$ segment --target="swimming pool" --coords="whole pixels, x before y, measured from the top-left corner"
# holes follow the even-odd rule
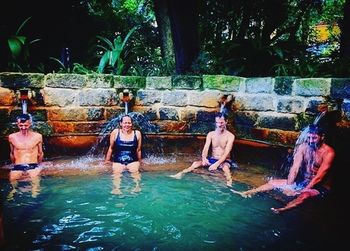
[[[39,194],[35,199],[31,195],[28,182],[21,182],[12,198],[7,198],[11,188],[7,180],[1,179],[1,199],[3,208],[5,240],[4,250],[314,250],[322,250],[326,247],[334,247],[338,242],[338,227],[341,219],[335,220],[331,206],[323,201],[279,215],[273,214],[269,208],[279,206],[280,202],[268,194],[260,194],[248,200],[232,193],[225,185],[223,177],[219,174],[210,175],[204,171],[187,174],[180,180],[173,179],[168,176],[174,173],[173,169],[183,168],[194,156],[173,157],[169,156],[166,160],[152,157],[146,161],[147,171],[142,172],[141,193],[132,193],[133,182],[128,172],[124,174],[121,185],[122,195],[110,194],[113,187],[113,178],[109,169],[102,164],[102,158],[63,158],[54,159],[41,180]],[[269,174],[266,169],[242,164],[234,173],[236,179],[232,187],[237,190],[247,189],[248,183],[261,182]]]

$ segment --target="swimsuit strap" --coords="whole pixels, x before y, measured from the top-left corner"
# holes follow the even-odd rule
[[[134,130],[134,142],[136,140],[137,142],[136,130]]]
[[[115,141],[119,139],[118,138],[120,139],[120,129],[116,129],[118,130],[117,135],[115,139]]]

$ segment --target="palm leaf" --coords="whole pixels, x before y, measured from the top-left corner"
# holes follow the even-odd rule
[[[106,43],[110,49],[113,49],[113,43],[108,39],[104,37],[98,35],[97,38],[98,38],[102,41]]]
[[[12,56],[16,59],[20,56],[25,40],[25,38],[23,43],[23,40],[18,37],[13,37],[8,39],[8,43]]]
[[[104,69],[106,65],[109,60],[110,56],[110,51],[107,51],[101,58],[99,63],[98,70],[99,73],[103,73]]]
[[[32,17],[28,17],[25,21],[24,20],[17,30],[15,34],[18,35],[21,30],[24,26],[31,18]]]

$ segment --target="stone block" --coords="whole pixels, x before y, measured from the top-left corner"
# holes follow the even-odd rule
[[[330,94],[331,79],[325,78],[307,78],[303,79],[296,79],[293,83],[293,87],[292,94],[296,95],[309,97],[314,96],[326,96]]]
[[[4,72],[0,73],[0,80],[1,86],[15,90],[18,90],[22,88],[43,88],[45,85],[45,76],[44,74],[36,73],[17,73],[7,72]]]
[[[239,92],[239,91],[244,89],[245,79],[246,78],[234,76],[220,75],[203,75],[203,87],[204,89],[208,89],[219,90],[229,92]]]
[[[336,99],[350,99],[350,78],[333,78],[331,81],[331,89],[330,94],[331,98]]]
[[[45,87],[57,88],[78,89],[82,88],[86,86],[86,75],[74,74],[62,74],[55,73],[51,74],[47,74],[46,77],[46,83]]]
[[[172,77],[172,87],[178,89],[184,89],[197,90],[202,89],[203,84],[202,83],[202,78],[199,76],[181,75],[177,75]]]
[[[292,91],[293,81],[298,77],[285,76],[287,77],[275,77],[274,92],[279,95],[291,95]]]
[[[146,85],[146,79],[145,77],[135,76],[113,76],[114,88],[127,88],[144,89]]]
[[[172,89],[172,82],[171,77],[167,77],[163,76],[164,77],[151,76],[153,77],[147,77],[146,80],[146,89],[154,89],[161,90],[168,89],[168,90]]]
[[[86,76],[86,83],[85,87],[88,88],[113,88],[114,84],[114,79],[112,74],[89,74],[87,75]]]
[[[273,78],[269,77],[264,77],[266,78],[247,78],[245,81],[246,88],[245,92],[248,93],[256,94],[259,93],[268,93],[268,94],[272,93],[272,92],[274,88],[274,83]]]

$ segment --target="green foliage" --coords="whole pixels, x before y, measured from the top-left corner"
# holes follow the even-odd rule
[[[191,69],[193,74],[220,74],[245,76],[249,77],[260,76],[347,77],[350,73],[349,60],[342,59],[339,54],[339,35],[331,33],[327,42],[331,46],[321,47],[325,44],[317,42],[317,33],[313,32],[316,24],[334,25],[343,18],[343,7],[346,0],[324,0],[320,1],[280,0],[259,1],[247,0],[205,0],[199,1],[199,33],[201,45],[201,52]],[[79,63],[75,63],[71,69],[67,69],[57,59],[49,58],[58,64],[60,72],[90,73],[92,72],[149,76],[174,75],[174,66],[161,60],[159,33],[151,0],[91,0],[76,2],[75,6],[67,10],[72,12],[71,18],[75,21],[78,13],[90,22],[75,22],[74,28],[89,31],[84,39],[73,40],[71,48]],[[39,40],[29,40],[30,34],[23,35],[23,27],[27,27],[30,18],[27,18],[19,27],[15,33],[1,36],[0,47],[4,63],[0,62],[0,71],[6,70],[13,71],[32,71],[40,67],[39,71],[44,72],[45,66],[32,59],[38,55],[34,55],[32,45]],[[54,51],[59,51],[62,47],[61,43],[55,41],[51,47],[58,46]],[[99,35],[99,51],[96,53],[95,35]],[[86,29],[87,24],[93,24],[95,29]],[[128,34],[125,38],[116,34]],[[47,59],[50,55],[40,55]],[[59,35],[63,37],[68,33],[63,33]],[[79,48],[84,48],[78,53]]]
[[[83,65],[78,63],[73,63],[73,67],[71,68],[65,66],[59,59],[52,57],[49,58],[54,61],[59,65],[59,70],[56,72],[61,73],[68,73],[81,74],[85,75],[86,74],[97,74],[97,72],[89,69]]]
[[[122,54],[126,44],[128,40],[132,34],[138,27],[136,25],[135,27],[131,29],[123,40],[122,39],[119,35],[112,41],[106,38],[101,36],[97,36],[101,41],[105,43],[107,47],[100,45],[96,45],[103,50],[103,53],[101,58],[99,64],[97,71],[102,74],[108,66],[109,70],[114,74],[120,75],[124,67],[124,63],[122,58]]]
[[[29,61],[30,57],[30,45],[31,45],[39,41],[40,41],[40,39],[36,39],[29,41],[29,39],[25,36],[20,34],[23,28],[30,19],[32,17],[28,17],[27,19],[23,21],[21,25],[18,28],[14,35],[11,35],[7,40],[8,47],[10,52],[11,58],[8,62],[8,64],[9,70],[22,72],[26,70],[30,69],[30,65]]]
[[[126,0],[123,4],[122,6],[128,11],[132,13],[132,12],[136,12],[136,11],[138,7],[138,3],[137,2],[139,1],[135,0]]]

